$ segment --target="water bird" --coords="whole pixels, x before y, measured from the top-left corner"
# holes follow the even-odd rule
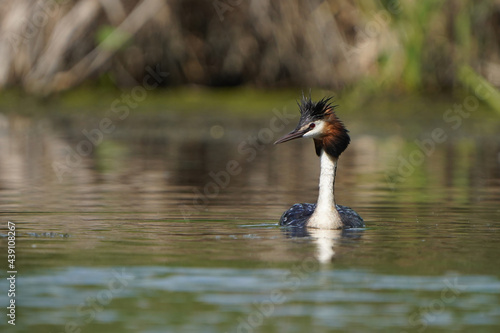
[[[346,149],[350,142],[348,131],[335,113],[331,101],[332,97],[326,97],[314,103],[310,98],[302,96],[302,100],[298,104],[301,115],[298,125],[294,130],[277,140],[275,145],[299,138],[313,138],[316,153],[320,158],[321,169],[319,183],[319,192],[317,204],[305,203],[299,203],[295,204],[281,216],[280,225],[285,226],[304,227],[322,229],[338,229],[361,228],[365,226],[363,219],[351,208],[335,204],[334,188],[337,164],[340,155]]]

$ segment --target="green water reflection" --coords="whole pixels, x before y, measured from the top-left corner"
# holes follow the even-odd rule
[[[348,234],[337,232],[312,232],[307,238],[291,237],[276,225],[281,213],[295,202],[315,202],[319,162],[309,141],[275,147],[270,143],[295,125],[292,115],[271,122],[276,115],[271,110],[262,116],[159,112],[152,114],[132,114],[101,138],[94,132],[103,117],[96,114],[86,117],[59,114],[35,117],[10,114],[0,116],[0,195],[2,236],[8,220],[17,223],[18,313],[16,328],[1,322],[2,331],[25,332],[273,332],[389,331],[396,332],[495,331],[500,325],[500,268],[499,261],[500,137],[496,136],[498,124],[476,119],[458,131],[447,130],[447,139],[434,145],[429,155],[419,145],[435,127],[445,127],[439,117],[414,118],[406,131],[402,128],[386,129],[391,120],[355,112],[342,114],[354,140],[340,160],[336,185],[338,202],[355,208],[366,221],[367,229]],[[6,237],[1,237],[0,246],[6,252]],[[7,290],[6,279],[1,279],[0,290]]]

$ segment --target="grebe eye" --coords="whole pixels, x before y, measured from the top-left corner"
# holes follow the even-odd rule
[[[312,129],[316,126],[315,123],[311,123],[309,126],[309,129]]]

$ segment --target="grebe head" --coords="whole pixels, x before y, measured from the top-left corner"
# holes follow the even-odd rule
[[[330,102],[332,98],[324,98],[317,102],[313,102],[310,98],[303,97],[299,105],[301,115],[299,123],[295,129],[275,142],[277,144],[303,137],[306,138],[313,138],[314,140],[317,155],[319,156],[322,150],[336,158],[345,150],[350,142],[348,131],[334,113],[334,106]]]

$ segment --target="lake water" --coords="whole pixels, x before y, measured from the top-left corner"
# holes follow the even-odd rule
[[[336,185],[337,203],[353,207],[365,220],[367,229],[348,231],[313,231],[300,237],[276,226],[281,213],[297,202],[316,202],[319,161],[309,140],[299,140],[275,146],[271,142],[295,127],[297,111],[274,110],[260,116],[182,114],[165,111],[152,115],[131,114],[120,120],[120,114],[70,116],[65,112],[44,116],[24,116],[12,114],[0,115],[0,205],[2,276],[7,276],[7,222],[16,224],[16,327],[6,323],[9,284],[5,278],[0,281],[2,332],[447,332],[498,332],[500,325],[500,146],[497,123],[471,118],[468,130],[455,130],[438,117],[431,121],[404,121],[395,117],[397,125],[354,115],[342,117],[351,131],[352,144],[340,159]]]

